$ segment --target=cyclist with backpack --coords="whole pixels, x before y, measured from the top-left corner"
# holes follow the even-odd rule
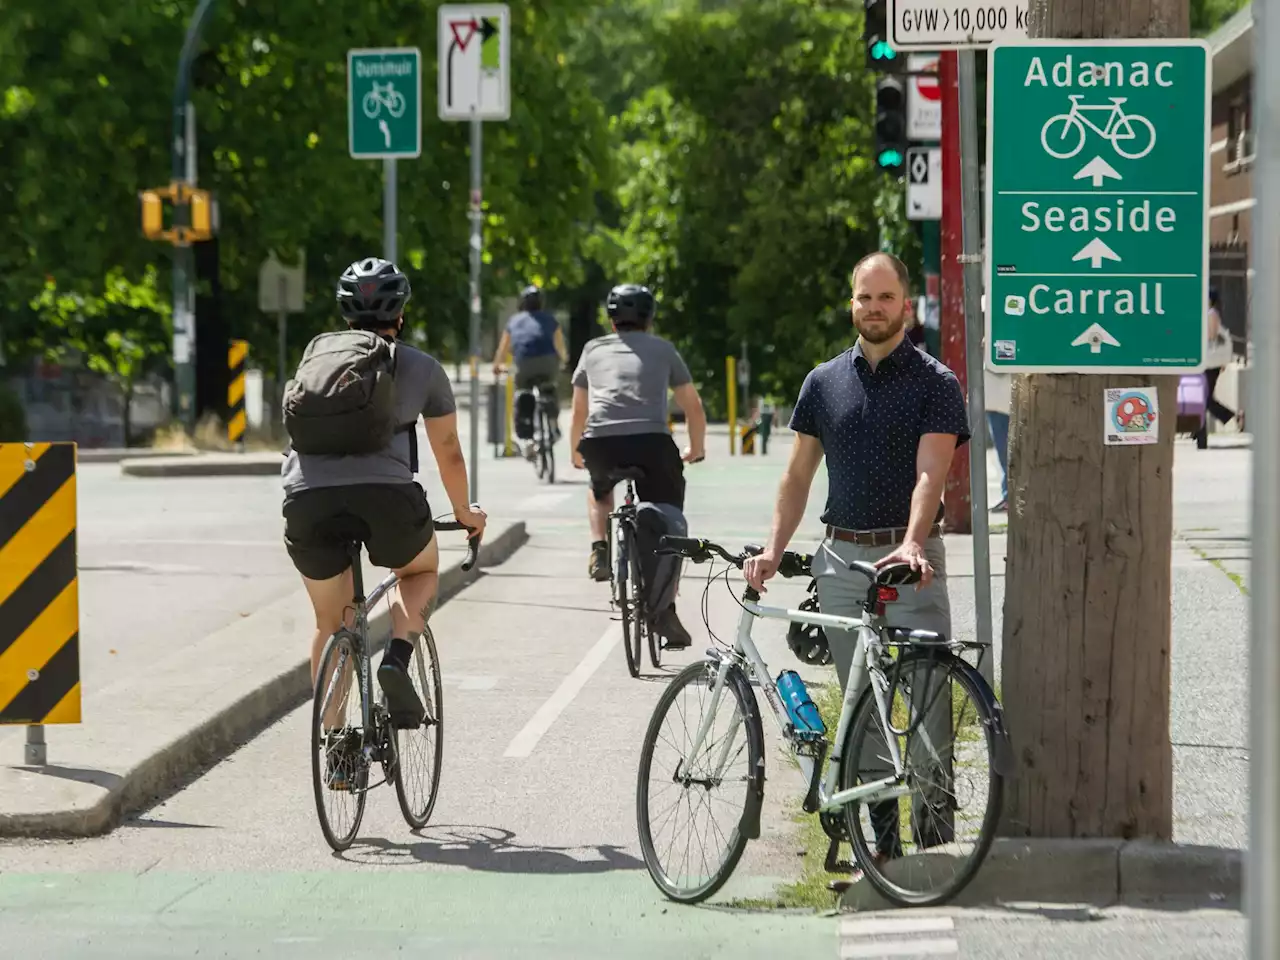
[[[543,292],[535,285],[529,285],[521,293],[520,310],[510,317],[495,351],[493,373],[497,375],[509,350],[515,365],[515,388],[519,391],[515,399],[515,431],[517,439],[521,441],[524,455],[531,460],[536,456],[533,440],[536,402],[531,391],[536,383],[550,399],[550,417],[553,434],[549,439],[553,444],[559,437],[555,379],[561,368],[568,360],[568,352],[559,323],[551,313],[543,309]]]
[[[484,532],[486,513],[468,503],[467,469],[457,431],[455,399],[446,372],[436,359],[399,341],[411,288],[407,277],[391,262],[372,256],[350,264],[338,280],[336,297],[348,329],[319,334],[307,345],[295,376],[285,387],[282,410],[290,445],[283,468],[285,544],[312,602],[316,620],[311,653],[313,684],[325,642],[341,625],[354,593],[347,545],[356,539],[366,544],[371,563],[394,571],[400,580],[391,595],[392,636],[377,672],[392,714],[420,724],[425,710],[413,687],[407,668],[435,599],[440,561],[431,508],[414,475],[418,472],[416,423],[420,415],[456,519],[478,536]]]

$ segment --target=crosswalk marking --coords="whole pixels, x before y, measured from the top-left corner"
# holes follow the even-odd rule
[[[840,960],[874,960],[880,958],[954,956],[959,954],[959,942],[953,937],[937,937],[928,935],[954,933],[954,919],[946,916],[873,916],[842,919],[840,926]],[[880,939],[891,936],[895,939]]]

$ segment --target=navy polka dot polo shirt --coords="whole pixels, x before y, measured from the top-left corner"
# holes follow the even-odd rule
[[[804,381],[790,423],[791,429],[820,439],[826,456],[829,489],[822,523],[847,529],[862,530],[907,526],[916,478],[916,463],[919,440],[926,433],[956,434],[958,447],[971,438],[963,392],[953,371],[905,339],[873,369],[863,354],[860,341],[850,349],[813,369]]]

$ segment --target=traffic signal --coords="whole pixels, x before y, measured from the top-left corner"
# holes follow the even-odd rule
[[[146,190],[139,193],[141,212],[142,229],[143,235],[149,239],[160,239],[163,235],[164,204],[162,196],[156,190]]]
[[[875,154],[877,168],[882,172],[899,177],[904,169],[908,144],[906,114],[906,88],[902,79],[896,76],[885,76],[877,79],[876,86],[875,129]]]
[[[187,241],[198,241],[207,240],[212,237],[214,231],[212,198],[207,190],[193,189],[188,193],[189,203],[189,229],[186,236]]]
[[[867,64],[871,69],[882,72],[900,72],[903,68],[904,58],[891,46],[890,41],[888,0],[865,0],[864,37]]]

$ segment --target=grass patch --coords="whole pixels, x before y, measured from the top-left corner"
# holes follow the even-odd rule
[[[1229,570],[1221,559],[1212,557],[1205,550],[1194,544],[1188,542],[1188,545],[1194,553],[1224,574],[1238,589],[1244,596],[1249,596],[1250,592],[1241,575]]]

